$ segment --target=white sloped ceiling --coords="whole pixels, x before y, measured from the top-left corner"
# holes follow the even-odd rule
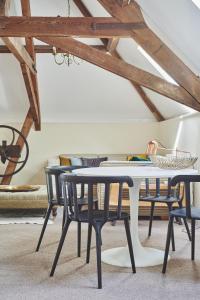
[[[127,122],[135,120],[156,120],[128,81],[120,77],[99,68],[86,62],[82,63],[80,66],[74,65],[68,67],[64,65],[60,66],[56,65],[51,54],[37,54],[37,65],[40,97],[42,118],[42,122]],[[159,35],[195,72],[200,69],[199,65],[200,59],[200,53],[197,49],[199,34],[197,34],[197,26],[200,28],[200,12],[191,2],[191,0],[170,0],[166,1],[154,0],[137,0],[144,10],[147,21],[150,25]],[[28,108],[28,100],[19,65],[15,58],[10,54],[0,54],[0,119],[4,121],[13,121],[22,120]],[[122,56],[126,61],[154,74],[158,76],[161,76],[155,69],[142,55],[137,49],[137,45],[132,39],[121,39],[117,49]],[[37,0],[31,0],[32,15],[39,16],[66,16],[67,0],[45,0],[41,1]],[[145,89],[151,99],[157,106],[166,119],[188,112],[187,108],[153,92]],[[108,16],[104,9],[99,5],[98,1],[88,0],[83,0],[94,16]],[[81,16],[80,13],[71,0],[71,16]],[[84,39],[83,41],[89,44],[102,44],[98,39]],[[17,16],[21,14],[20,5],[20,1],[16,0],[15,3]]]

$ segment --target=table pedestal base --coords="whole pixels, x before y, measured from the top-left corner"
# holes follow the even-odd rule
[[[162,264],[163,263],[164,255],[164,251],[158,250],[153,248],[145,247],[140,248],[140,252],[134,253],[135,257],[135,263],[136,267],[148,267]],[[102,252],[102,261],[105,263],[112,265],[123,267],[131,267],[130,257],[128,249],[128,247],[121,247],[117,248],[114,248],[106,250]]]

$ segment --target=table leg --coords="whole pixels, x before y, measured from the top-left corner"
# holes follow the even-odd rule
[[[152,248],[142,246],[139,239],[138,228],[138,206],[139,192],[141,181],[141,179],[134,178],[134,187],[129,189],[130,197],[130,225],[133,247],[136,267],[145,267],[159,265],[163,263],[164,255],[164,251],[159,250]],[[107,250],[102,252],[102,261],[109,264],[124,267],[131,267],[130,258],[129,253],[127,245],[126,247],[115,248]]]

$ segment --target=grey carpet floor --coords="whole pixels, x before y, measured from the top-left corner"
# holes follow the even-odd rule
[[[46,232],[41,249],[39,253],[34,252],[41,228],[40,225],[23,224],[11,225],[0,225],[0,299],[4,300],[17,299],[27,300],[38,299],[54,299],[58,300],[63,299],[81,299],[79,300],[98,299],[112,300],[121,299],[200,299],[200,254],[199,250],[200,242],[200,229],[197,229],[196,240],[196,261],[191,263],[190,256],[190,244],[184,231],[184,227],[175,224],[176,252],[172,254],[172,258],[168,265],[167,275],[161,274],[161,266],[145,268],[137,268],[137,274],[132,274],[129,268],[123,268],[102,264],[103,270],[103,290],[96,289],[97,286],[95,244],[94,240],[92,241],[91,262],[87,266],[85,263],[87,227],[83,225],[82,236],[82,258],[76,258],[76,224],[72,224],[59,261],[55,274],[53,278],[49,278],[49,272],[56,249],[60,234],[60,222],[59,218],[54,225],[49,225]],[[139,221],[140,237],[144,245],[152,246],[160,249],[164,249],[167,226],[167,222],[163,221],[154,221],[152,236],[149,240],[146,238],[148,226],[148,221]],[[103,249],[120,246],[126,244],[123,224],[118,223],[115,227],[107,224],[103,232]]]

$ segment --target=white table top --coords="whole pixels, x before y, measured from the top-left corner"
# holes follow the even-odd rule
[[[72,172],[78,175],[105,176],[128,176],[136,178],[162,178],[173,177],[179,175],[191,175],[198,174],[198,171],[193,169],[183,169],[179,170],[165,169],[161,169],[157,167],[146,167],[142,166],[124,167],[118,167],[114,166],[116,167],[99,167],[93,168],[77,169]]]

